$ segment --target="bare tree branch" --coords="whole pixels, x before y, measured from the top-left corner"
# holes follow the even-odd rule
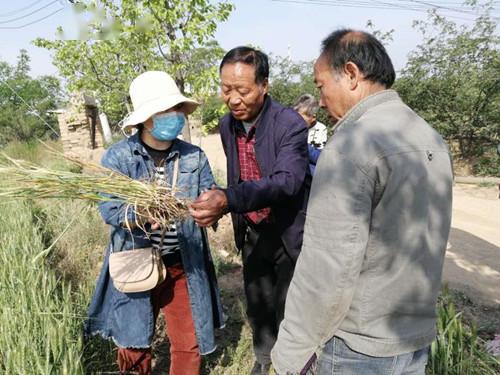
[[[173,59],[164,53],[163,48],[162,50],[161,44],[157,36],[155,36],[155,39],[157,43],[158,48],[160,52],[160,53],[164,59],[170,62],[173,62]]]
[[[108,88],[112,89],[113,87],[101,79],[100,74],[99,74],[95,65],[93,61],[89,56],[88,59],[88,60],[93,71],[95,75],[97,80],[102,84]]]

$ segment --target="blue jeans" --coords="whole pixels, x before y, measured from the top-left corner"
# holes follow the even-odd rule
[[[352,350],[339,338],[333,337],[325,346],[318,360],[317,366],[316,375],[332,375],[336,374],[351,375],[425,375],[425,369],[428,358],[429,346],[417,351],[392,357],[373,357],[356,352]]]

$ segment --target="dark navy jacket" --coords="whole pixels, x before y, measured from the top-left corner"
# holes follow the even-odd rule
[[[260,180],[241,181],[235,128],[238,122],[231,114],[225,115],[219,122],[222,142],[227,159],[227,178],[228,186],[225,191],[228,199],[229,210],[232,214],[236,245],[240,250],[243,246],[247,227],[247,222],[241,214],[270,206],[272,219],[289,255],[296,261],[301,248],[306,209],[311,179],[307,144],[307,127],[302,117],[296,112],[290,108],[286,108],[268,96],[264,103],[260,118],[256,128],[255,149],[256,157],[262,176]]]

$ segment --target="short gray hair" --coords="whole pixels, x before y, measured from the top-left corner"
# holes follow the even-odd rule
[[[307,116],[311,116],[311,117],[315,116],[319,108],[319,104],[316,98],[313,96],[309,94],[304,94],[299,97],[293,107],[293,109],[297,111],[298,112],[306,114]]]

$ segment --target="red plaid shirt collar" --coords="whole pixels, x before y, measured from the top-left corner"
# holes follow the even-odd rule
[[[249,130],[247,135],[242,123],[239,122],[236,129],[236,138],[238,149],[238,154],[240,170],[240,178],[242,181],[259,180],[262,176],[256,157],[254,146],[255,146],[255,137],[256,127],[258,124],[258,120]],[[270,208],[265,208],[255,211],[247,213],[243,215],[251,222],[255,224],[268,221],[270,212]]]

